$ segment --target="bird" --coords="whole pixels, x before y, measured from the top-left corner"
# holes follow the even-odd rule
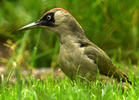
[[[130,84],[132,84],[127,75],[118,69],[118,68],[112,61],[108,55],[101,49],[96,45],[89,40],[85,35],[85,33],[82,27],[81,26],[73,16],[66,10],[62,8],[53,8],[45,13],[40,19],[30,24],[24,26],[19,29],[19,31],[25,30],[38,27],[41,27],[52,31],[59,35],[60,45],[59,56],[58,60],[58,64],[62,71],[72,80],[74,80],[78,74],[81,78],[85,78],[89,80],[90,81],[94,81],[96,80],[98,75],[104,77],[102,76],[112,78],[118,81],[119,82],[126,82]]]

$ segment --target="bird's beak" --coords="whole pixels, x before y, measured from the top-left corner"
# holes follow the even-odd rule
[[[31,23],[22,27],[19,29],[17,30],[19,31],[26,30],[32,28],[34,28],[40,26],[41,21],[40,23],[40,21],[36,21],[36,22]]]

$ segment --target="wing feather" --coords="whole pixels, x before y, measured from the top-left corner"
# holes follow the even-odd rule
[[[112,62],[111,60],[104,51],[97,47],[96,45],[92,44],[90,45],[89,45],[86,47],[85,48],[84,54],[88,56],[87,57],[90,59],[93,59],[98,66],[98,67],[100,74],[107,75],[105,76],[113,77],[117,79],[119,81],[122,79],[123,82],[127,82],[126,81],[130,83],[131,85],[131,83],[126,75],[121,72]]]

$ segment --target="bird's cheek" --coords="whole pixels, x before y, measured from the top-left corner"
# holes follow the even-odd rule
[[[62,24],[63,22],[63,20],[61,19],[55,19],[55,23],[54,21],[55,25],[59,25],[58,26]]]
[[[50,30],[56,33],[60,33],[60,30],[56,28],[50,28]]]

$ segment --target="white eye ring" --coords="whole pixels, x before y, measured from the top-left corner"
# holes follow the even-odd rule
[[[51,16],[49,14],[47,17],[47,20],[51,20]]]

